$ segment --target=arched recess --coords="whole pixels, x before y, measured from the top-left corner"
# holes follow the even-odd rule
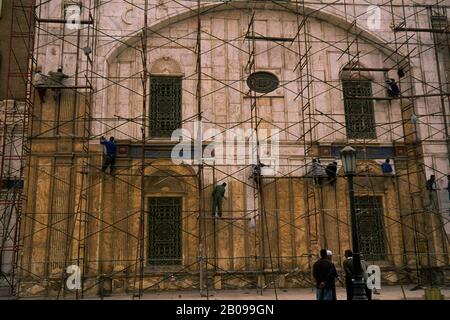
[[[377,48],[388,56],[390,56],[392,61],[398,61],[404,56],[389,43],[374,32],[368,30],[356,23],[356,28],[350,28],[354,22],[346,20],[343,16],[331,11],[331,9],[321,7],[320,10],[312,5],[299,8],[296,7],[295,3],[284,3],[280,4],[263,1],[259,2],[235,1],[229,1],[218,5],[215,3],[201,3],[199,9],[201,14],[209,14],[217,12],[240,9],[245,10],[250,8],[274,11],[279,11],[290,12],[294,14],[300,14],[315,18],[321,21],[325,21],[330,24],[344,30],[356,30],[348,32],[359,37],[363,40]],[[114,46],[105,54],[106,58],[105,63],[106,71],[109,64],[124,51],[130,48],[136,48],[142,40],[142,29],[140,29],[126,39],[119,42]],[[166,19],[149,25],[149,34],[155,33],[168,26],[197,16],[197,11],[187,7],[185,10],[178,10]]]
[[[135,205],[140,207],[141,196],[144,197],[145,227],[145,236],[144,251],[145,260],[150,271],[153,270],[158,271],[169,268],[180,270],[190,265],[194,270],[197,253],[198,236],[197,233],[197,215],[194,213],[198,212],[198,194],[196,174],[192,167],[185,165],[174,165],[170,159],[153,161],[145,168],[144,175],[144,189],[142,193],[138,192]],[[148,262],[151,237],[150,201],[155,198],[179,198],[181,206],[179,221],[179,230],[181,253],[181,263],[177,263],[164,265],[152,265]],[[135,170],[135,184],[140,186],[140,170]]]
[[[398,190],[392,178],[383,176],[380,164],[373,160],[358,160],[356,174],[354,178],[354,185],[356,213],[359,227],[359,232],[365,234],[364,239],[360,239],[361,251],[372,251],[377,252],[377,249],[384,248],[384,254],[378,255],[378,260],[376,253],[372,258],[369,254],[367,261],[384,267],[393,266],[400,262],[391,254],[400,252],[401,248],[401,227],[398,223],[400,216],[399,206],[397,194]],[[345,218],[350,224],[350,206],[348,201],[348,197],[346,197],[347,216]],[[347,190],[347,181],[342,181],[341,188]],[[338,175],[344,175],[342,166],[338,171]]]

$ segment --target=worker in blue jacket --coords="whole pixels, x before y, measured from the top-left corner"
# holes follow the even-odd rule
[[[105,172],[108,167],[110,167],[110,173],[112,173],[114,168],[116,155],[116,144],[114,138],[115,137],[110,137],[109,141],[107,140],[102,136],[100,140],[100,143],[105,146],[106,151],[106,155],[104,163],[102,167],[102,171]]]

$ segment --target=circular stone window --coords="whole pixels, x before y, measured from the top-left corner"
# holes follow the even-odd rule
[[[272,73],[264,71],[260,71],[251,74],[247,79],[247,84],[249,88],[253,91],[260,93],[268,93],[273,91],[278,88],[279,84],[279,80],[278,80],[277,76]]]

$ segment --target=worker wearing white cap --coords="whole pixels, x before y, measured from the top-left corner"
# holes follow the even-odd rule
[[[334,279],[336,279],[340,282],[342,283],[339,277],[339,275],[333,262],[333,273]],[[333,281],[333,285],[332,289],[333,295],[333,300],[337,300],[336,291],[335,281]],[[331,261],[332,263],[332,254],[333,254],[331,250],[327,250],[327,259]]]

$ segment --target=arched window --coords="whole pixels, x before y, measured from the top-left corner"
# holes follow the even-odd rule
[[[376,139],[376,130],[373,100],[369,99],[372,97],[372,82],[369,73],[361,70],[364,69],[358,65],[353,65],[353,67],[345,67],[341,73],[341,77],[344,100],[345,120],[347,135],[348,139]],[[367,100],[363,98],[367,96]]]
[[[182,75],[180,67],[176,62],[169,58],[165,57],[154,62],[150,71],[150,137],[170,137],[173,131],[181,127],[182,84]]]

